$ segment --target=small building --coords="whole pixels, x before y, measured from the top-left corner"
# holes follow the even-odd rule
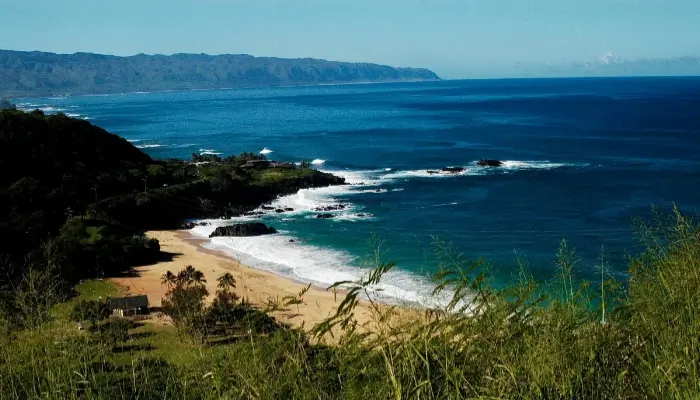
[[[148,297],[145,295],[138,295],[136,296],[114,298],[108,298],[107,301],[109,308],[114,316],[124,317],[125,316],[140,315],[149,314],[149,308]]]

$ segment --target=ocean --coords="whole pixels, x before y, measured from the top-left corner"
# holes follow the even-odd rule
[[[249,265],[306,282],[322,285],[359,277],[376,259],[375,248],[379,245],[381,259],[398,263],[382,285],[387,296],[427,303],[432,286],[428,277],[436,271],[436,241],[447,242],[465,260],[488,259],[496,284],[509,283],[518,272],[518,260],[525,261],[533,276],[545,280],[554,277],[556,252],[563,238],[576,250],[578,278],[597,279],[602,251],[611,274],[624,279],[628,255],[640,252],[632,227],[634,217],[649,217],[654,204],[668,211],[675,203],[682,212],[695,216],[700,206],[700,78],[611,78],[607,79],[542,79],[480,80],[143,93],[17,100],[19,108],[29,110],[37,108],[85,119],[123,137],[152,156],[189,158],[192,153],[229,155],[244,151],[265,152],[271,159],[295,162],[311,161],[316,168],[344,176],[350,185],[304,191],[279,199],[274,206],[292,207],[294,212],[267,214],[262,220],[280,231],[277,235],[249,238],[214,238],[206,246],[223,251]],[[330,219],[317,219],[315,207],[345,205]],[[504,160],[500,168],[482,168],[475,164],[481,158]],[[230,221],[213,221],[211,226],[194,228],[193,235],[206,236],[217,226]],[[450,166],[465,168],[457,174],[432,174],[427,171]]]

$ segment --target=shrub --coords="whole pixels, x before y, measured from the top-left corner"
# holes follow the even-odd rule
[[[78,322],[90,321],[94,327],[97,322],[108,318],[111,312],[110,311],[107,301],[99,300],[79,300],[72,308],[69,318],[71,321]]]

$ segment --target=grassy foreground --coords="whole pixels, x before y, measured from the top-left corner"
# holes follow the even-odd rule
[[[609,278],[602,262],[599,282],[579,282],[574,275],[577,268],[575,254],[564,242],[556,258],[560,273],[553,282],[536,283],[523,269],[518,282],[506,289],[491,289],[482,263],[463,260],[442,243],[437,243],[439,269],[436,292],[448,293],[452,301],[443,309],[427,311],[425,320],[397,324],[390,316],[394,309],[377,308],[376,319],[381,328],[368,334],[356,329],[352,316],[353,302],[394,264],[381,264],[363,281],[344,284],[351,290],[335,316],[305,333],[279,325],[274,329],[259,330],[256,325],[237,324],[232,330],[196,343],[185,339],[176,328],[145,324],[129,325],[123,338],[77,330],[67,316],[78,301],[114,295],[118,289],[104,281],[90,281],[77,286],[78,298],[53,307],[50,321],[21,330],[3,322],[0,338],[0,392],[2,399],[152,399],[448,399],[489,398],[590,399],[698,398],[700,391],[700,228],[688,218],[675,214],[640,227],[640,234],[647,251],[629,262],[629,278],[621,284]],[[342,331],[337,346],[322,345],[325,335]]]

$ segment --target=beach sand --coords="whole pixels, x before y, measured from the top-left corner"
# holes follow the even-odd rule
[[[196,238],[184,231],[148,231],[146,236],[159,240],[162,252],[168,254],[172,259],[152,265],[135,268],[135,276],[110,279],[124,288],[129,295],[144,294],[148,296],[151,307],[159,307],[168,288],[160,283],[162,275],[169,271],[176,273],[189,265],[203,272],[211,299],[216,291],[217,278],[224,273],[231,273],[236,280],[236,293],[256,306],[264,307],[272,301],[282,305],[284,296],[297,296],[308,286],[301,283],[260,270],[246,266],[221,252],[206,249],[201,246],[206,240]],[[334,314],[346,294],[340,290],[336,293],[312,286],[301,298],[302,304],[289,306],[284,310],[271,313],[281,322],[308,330],[318,323]],[[360,301],[354,312],[361,330],[372,329],[375,313],[368,301]],[[168,324],[167,318],[157,317],[151,320],[155,323]]]

